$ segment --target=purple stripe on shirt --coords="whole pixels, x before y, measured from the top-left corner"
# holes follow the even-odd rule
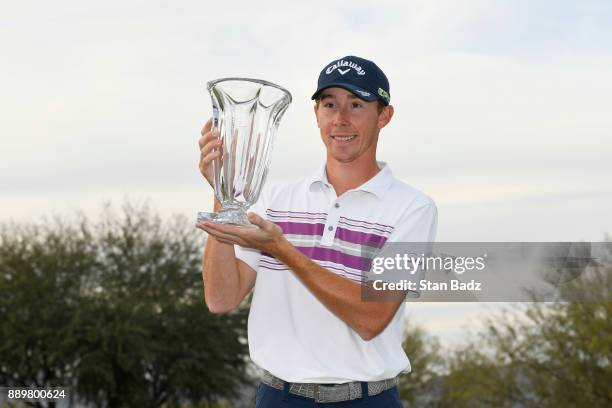
[[[336,238],[350,243],[370,246],[378,248],[381,248],[384,244],[386,242],[387,238],[383,236],[371,233],[366,233],[357,231],[353,231],[342,227],[337,227],[336,232]]]
[[[263,258],[260,258],[260,266],[268,269],[277,270],[289,270],[289,268],[284,264],[280,262],[269,254],[264,252],[262,254]],[[324,268],[337,271],[344,275],[348,278],[354,281],[361,282],[364,278],[362,274],[354,272],[347,270],[344,264],[342,268],[330,265],[320,265]],[[371,265],[369,259],[368,261],[368,265]],[[319,260],[321,261],[330,262],[325,260]],[[309,256],[308,254],[305,255]]]
[[[312,235],[322,236],[324,230],[325,224],[319,223],[315,223],[295,222],[288,221],[284,222],[275,222],[276,225],[280,226],[284,234]]]
[[[267,253],[262,253],[263,258],[260,258],[260,262],[264,262],[270,265],[277,266],[283,266],[287,269],[286,265],[279,261],[271,255]],[[323,267],[345,273],[357,276],[361,276],[361,274],[347,270],[346,266],[342,265],[340,267],[329,265],[320,265]],[[322,262],[330,262],[328,261],[319,261]]]
[[[377,248],[381,248],[388,238],[378,234],[355,231],[341,227],[337,227],[335,235],[335,238],[349,243],[368,246]],[[300,222],[284,221],[282,222],[275,222],[276,225],[280,226],[284,234],[323,236],[325,225],[321,223],[310,223]]]

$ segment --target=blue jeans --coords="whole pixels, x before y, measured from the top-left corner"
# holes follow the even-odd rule
[[[287,382],[283,390],[279,390],[264,384],[260,384],[256,396],[256,408],[311,408],[318,407],[341,408],[355,407],[356,408],[402,408],[403,406],[399,398],[397,387],[394,387],[381,393],[371,397],[367,395],[367,388],[366,383],[362,383],[362,398],[354,400],[332,403],[317,403],[312,399],[292,394],[289,393],[289,387]]]

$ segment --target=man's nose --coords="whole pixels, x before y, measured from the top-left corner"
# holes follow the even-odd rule
[[[347,108],[343,107],[339,109],[338,109],[335,115],[334,120],[334,125],[339,126],[344,126],[348,125],[349,121],[348,120],[348,113]]]

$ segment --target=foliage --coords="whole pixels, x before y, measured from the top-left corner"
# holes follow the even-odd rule
[[[177,217],[166,223],[146,207],[136,208],[126,203],[118,216],[109,206],[94,224],[83,216],[69,223],[58,219],[38,225],[5,224],[0,230],[0,383],[9,386],[70,387],[79,400],[101,407],[139,406],[143,407],[178,406],[187,402],[210,405],[223,398],[231,398],[248,379],[245,373],[246,360],[246,308],[223,316],[209,313],[203,302],[201,271],[201,253],[203,246],[201,236],[186,219]]]
[[[457,352],[449,362],[449,374],[446,378],[441,406],[466,407],[607,407],[612,406],[612,318],[612,302],[610,297],[612,286],[612,268],[591,268],[584,276],[566,285],[563,289],[570,302],[534,303],[516,306],[514,310],[506,310],[503,315],[486,320],[486,330],[479,340]]]
[[[428,404],[428,396],[434,391],[435,385],[435,380],[442,369],[444,361],[440,352],[440,344],[436,338],[427,334],[423,329],[417,326],[409,326],[403,344],[404,350],[409,357],[411,366],[410,374],[401,376],[398,386],[399,393],[402,400],[407,402],[409,406],[417,405],[422,406]]]

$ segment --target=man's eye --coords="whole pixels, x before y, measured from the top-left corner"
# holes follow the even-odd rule
[[[331,103],[327,102],[329,103],[324,103],[324,105],[323,106],[327,108],[332,108],[335,106],[333,105],[335,104]]]
[[[361,108],[362,106],[362,104],[355,102],[356,103],[352,103],[352,108]]]

